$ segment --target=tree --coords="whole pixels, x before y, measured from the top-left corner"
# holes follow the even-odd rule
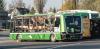
[[[9,8],[8,12],[11,13],[13,10],[15,6],[13,4],[9,4]]]
[[[93,6],[94,10],[95,10],[100,12],[100,0],[96,0],[93,4],[94,8]]]
[[[30,11],[31,14],[34,14],[35,12],[35,10],[33,6]]]
[[[52,12],[53,10],[54,9],[50,7],[49,10],[49,12]]]
[[[100,11],[100,0],[84,0],[82,4],[80,5],[80,9],[82,9],[93,10]]]
[[[36,9],[37,9],[37,12],[42,13],[43,13],[43,9],[46,3],[46,0],[34,0],[34,4]]]
[[[4,10],[4,0],[0,0],[0,11],[3,10]]]
[[[11,2],[13,3],[9,4],[9,11],[7,12],[11,13],[15,8],[25,8],[25,2],[24,4],[23,0],[12,0]]]
[[[100,0],[82,0],[79,2],[76,0],[65,0],[65,4],[64,2],[61,8],[63,10],[68,10],[75,9],[79,9],[92,10],[100,11]],[[70,1],[70,2],[69,3],[69,1]],[[79,3],[80,3],[80,4],[79,5]]]
[[[25,3],[23,3],[23,0],[17,0],[16,5],[14,5],[18,8],[25,8]]]
[[[65,0],[65,1],[62,6],[61,9],[62,10],[68,10],[77,9],[77,2],[78,1],[74,0],[69,1],[71,0]]]
[[[56,13],[57,9],[56,11],[56,8],[53,8],[53,12]]]
[[[50,8],[49,11],[50,12],[56,13],[57,9],[56,11],[56,8]]]
[[[80,9],[85,9],[94,10],[94,8],[95,8],[93,4],[96,0],[84,0],[82,4],[80,5]]]

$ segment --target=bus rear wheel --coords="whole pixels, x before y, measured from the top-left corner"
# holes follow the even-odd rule
[[[55,42],[56,41],[56,37],[55,34],[51,34],[50,40],[52,41],[50,42]]]

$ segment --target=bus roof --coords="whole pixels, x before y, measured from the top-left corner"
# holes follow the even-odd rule
[[[98,11],[86,10],[67,10],[63,12],[67,13],[100,13]]]
[[[43,16],[54,15],[52,14],[26,14],[24,15],[18,15],[14,17],[16,17],[21,16],[19,17],[24,17],[27,16],[25,17],[30,16]]]
[[[97,11],[92,11],[89,13],[100,13]]]

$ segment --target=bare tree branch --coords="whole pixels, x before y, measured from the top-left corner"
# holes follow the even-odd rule
[[[36,9],[39,13],[43,13],[43,9],[46,3],[46,0],[34,0],[34,4]]]

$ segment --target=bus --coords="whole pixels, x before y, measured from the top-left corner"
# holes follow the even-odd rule
[[[63,13],[61,14],[41,14],[27,15],[29,14],[24,15],[20,15],[14,16],[11,20],[11,22],[10,33],[11,31],[10,35],[10,39],[19,41],[24,40],[49,40],[55,42],[53,41],[62,40],[77,40],[82,39],[82,32],[81,27],[82,29],[81,20],[81,16],[77,15],[67,15],[67,13]]]

